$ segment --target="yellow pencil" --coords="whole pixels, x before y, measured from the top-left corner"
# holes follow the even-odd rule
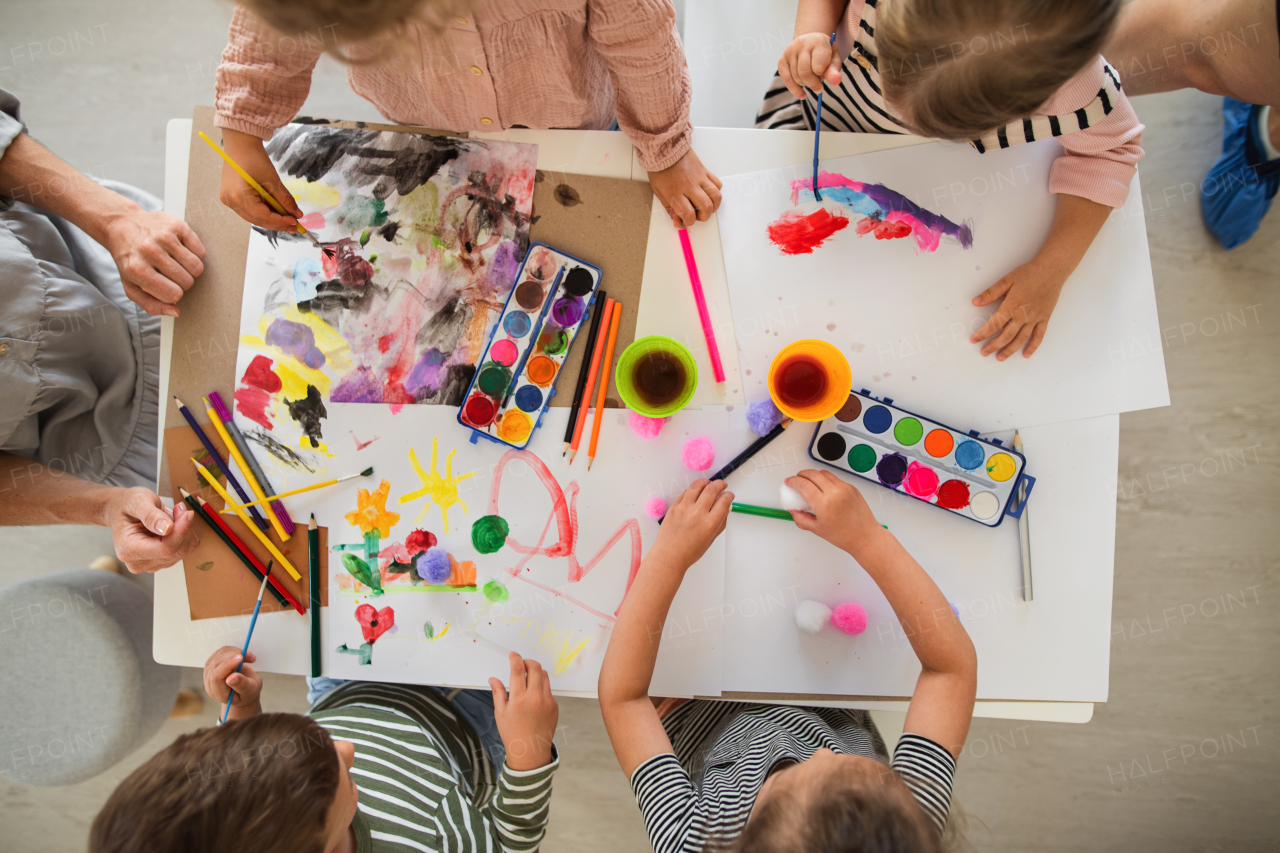
[[[233,441],[221,419],[206,398],[202,398],[211,422],[218,434],[228,453],[238,466],[243,477],[258,500],[263,501],[267,496],[257,481],[238,447]],[[285,531],[279,520],[269,507],[264,507],[264,513],[275,531],[282,541],[287,541],[291,535]]]
[[[247,513],[234,502],[229,494],[218,481],[215,476],[196,460],[192,458],[191,460],[201,475],[214,489],[227,504],[236,507],[237,514],[250,530],[264,545],[272,555],[289,573],[294,580],[301,580],[300,574],[267,536],[259,530],[249,517]]]
[[[282,215],[288,216],[292,215],[263,187],[238,164],[218,145],[202,131],[197,134],[211,146],[214,151],[229,165],[277,212]],[[316,248],[323,248],[317,238],[299,222],[296,231],[306,237]]]

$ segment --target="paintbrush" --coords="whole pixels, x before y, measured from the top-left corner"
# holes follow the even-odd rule
[[[268,563],[267,570],[259,590],[241,654],[241,661],[234,672],[241,673],[244,663],[244,658],[247,653],[256,622],[261,608],[263,596],[270,573],[272,563]],[[236,692],[231,688],[222,718],[219,722],[220,725],[225,723]]]
[[[819,149],[821,125],[821,116],[824,90],[819,90],[818,94],[815,121],[815,136],[813,160],[813,179],[812,184],[815,200],[820,202],[821,198],[818,185],[819,165]],[[837,33],[833,31],[829,44],[833,46],[836,39]]]
[[[232,474],[228,466],[198,423],[191,412],[176,395],[172,397],[180,411],[220,470],[242,501],[249,502],[250,498],[238,481]],[[256,509],[250,509],[250,514],[254,523],[263,531],[268,530],[268,523]]]
[[[570,410],[570,415],[566,428],[562,458],[567,454],[572,442],[578,414],[582,402],[588,374],[588,363],[592,356],[603,316],[607,297],[606,291],[602,289],[597,292],[595,299],[595,309],[583,351],[583,357]]]
[[[248,528],[268,550],[276,560],[280,561],[295,581],[301,581],[301,576],[288,560],[264,533],[249,523],[249,518],[245,510],[237,505],[228,493],[211,473],[193,457],[191,460],[199,472],[224,501],[227,505],[232,507]]]
[[[792,424],[792,419],[786,418],[764,436],[759,438],[710,477],[709,481],[724,480],[767,445],[783,433]],[[657,521],[660,525],[665,518],[665,515]]]
[[[249,467],[251,475],[255,478],[265,494],[272,494],[274,490],[251,449],[246,438],[235,423],[231,412],[217,391],[211,391],[207,399],[211,403],[214,410],[225,426],[232,440],[238,448],[242,457]],[[282,502],[274,501],[269,505],[286,532],[291,535],[297,528]]]
[[[197,134],[260,195],[277,213],[286,216],[292,215],[263,187],[237,163],[218,145],[202,131]],[[327,255],[333,255],[333,249],[322,245],[316,236],[301,224],[297,223],[296,228],[297,232],[305,237],[317,248]]]
[[[360,472],[298,488],[275,495],[269,495],[260,500],[252,501],[237,505],[231,503],[223,512],[234,511],[236,507],[246,509],[267,502],[273,501],[333,485],[359,477],[367,477],[372,476],[374,471],[373,467],[369,467]]]

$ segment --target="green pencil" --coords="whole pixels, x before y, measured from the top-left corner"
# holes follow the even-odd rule
[[[319,533],[313,512],[310,517],[308,532],[309,570],[309,597],[311,641],[311,674],[313,678],[321,676],[320,605],[321,601],[320,584],[320,554]]]
[[[785,510],[758,506],[735,502],[731,504],[731,511],[739,513],[790,521],[794,520],[790,512]]]

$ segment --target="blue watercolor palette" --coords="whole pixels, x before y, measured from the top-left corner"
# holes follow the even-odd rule
[[[473,440],[481,436],[518,449],[526,448],[555,392],[554,384],[580,327],[589,316],[602,276],[600,268],[537,241],[530,245],[503,310],[492,331],[459,411],[458,422],[474,431]]]
[[[996,528],[1007,515],[1019,518],[1026,501],[1015,501],[1020,482],[1026,481],[1028,498],[1036,479],[1025,473],[1026,458],[1020,453],[1004,446],[1000,439],[982,439],[975,430],[965,433],[894,406],[892,398],[877,399],[865,389],[851,392],[845,404],[833,417],[818,423],[808,450],[812,459],[987,526]]]

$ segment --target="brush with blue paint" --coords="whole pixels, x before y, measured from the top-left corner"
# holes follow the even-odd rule
[[[821,125],[821,117],[824,91],[819,90],[818,94],[815,121],[815,137],[813,159],[813,177],[812,184],[815,200],[822,201],[818,185],[819,165],[819,148]],[[834,46],[837,34],[833,31],[829,44]]]
[[[234,672],[241,673],[244,663],[244,659],[247,654],[250,642],[260,610],[265,590],[273,562],[268,562],[253,611],[241,654],[241,661]],[[235,695],[234,688],[229,694],[219,725],[225,723]]]

